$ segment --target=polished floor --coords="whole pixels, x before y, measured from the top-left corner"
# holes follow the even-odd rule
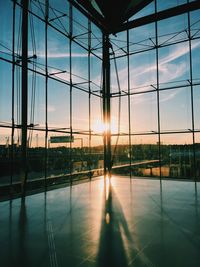
[[[135,179],[131,181],[124,177],[112,177],[110,182],[102,178],[88,183],[76,185],[71,188],[63,188],[26,197],[25,201],[17,199],[0,203],[0,261],[2,267],[14,266],[53,267],[74,267],[78,266],[119,267],[131,266],[138,267],[143,266],[152,267],[156,266],[165,267],[200,267],[200,185],[192,182],[172,181],[162,181],[142,179]]]

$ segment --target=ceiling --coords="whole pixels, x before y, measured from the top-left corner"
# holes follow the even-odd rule
[[[151,2],[154,0],[98,0],[77,0],[78,4],[88,11],[90,15],[109,32],[115,32],[116,29],[120,26],[132,16],[138,12],[146,6]]]

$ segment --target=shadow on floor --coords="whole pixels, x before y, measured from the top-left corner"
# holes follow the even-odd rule
[[[118,199],[117,198],[116,194],[113,190],[110,179],[107,185],[105,181],[104,187],[105,191],[104,192],[104,196],[105,206],[103,210],[102,217],[102,222],[100,236],[99,251],[97,257],[98,267],[113,267],[124,266],[122,267],[128,266],[128,260],[126,255],[126,251],[124,245],[122,231],[127,239],[131,240],[131,236],[128,227],[122,208]]]

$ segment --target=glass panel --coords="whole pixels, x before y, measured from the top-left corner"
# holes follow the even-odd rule
[[[10,184],[11,166],[11,137],[10,139],[11,133],[11,129],[7,128],[1,128],[0,126],[0,170],[1,168],[0,177],[0,185],[3,185]]]
[[[72,46],[72,74],[73,74],[72,78],[72,82],[81,88],[87,89],[88,91],[88,52],[75,43],[73,43]]]
[[[12,51],[12,27],[13,21],[12,23],[13,13],[13,3],[10,1],[0,1],[0,19],[1,17],[0,30],[1,34],[0,35],[0,56],[4,57],[2,58],[7,58],[11,59]],[[2,72],[2,67],[1,70]]]
[[[103,137],[101,136],[99,136],[95,135],[97,136],[92,136],[91,141],[91,162],[90,167],[91,165],[91,170],[93,170],[92,175],[95,176],[101,175],[103,174],[104,160],[104,152],[103,141]]]
[[[62,141],[58,142],[60,143],[55,143],[51,142],[51,138],[56,136],[57,137],[70,136],[69,134],[57,133],[49,133],[48,152],[48,164],[47,162],[48,177],[54,180],[54,182],[65,175],[66,175],[66,180],[69,180],[70,176],[69,177],[71,167],[70,160],[72,157],[72,151],[70,148],[71,144],[69,143],[62,143]]]
[[[136,29],[131,29],[129,35],[129,48],[131,53],[135,53],[149,50],[154,49],[155,45],[155,23],[151,23],[140,27],[134,28]]]
[[[0,82],[1,80],[0,87],[0,122],[3,123],[11,123],[12,115],[12,65],[4,61],[0,61]]]
[[[98,95],[102,94],[101,93],[102,85],[102,61],[94,56],[91,56],[90,59],[90,78],[91,82],[90,83],[91,91]]]
[[[195,175],[196,173],[196,178],[199,179],[200,177],[200,133],[195,133],[195,156],[196,160],[195,165],[196,172]]]
[[[189,87],[185,87],[187,88],[182,88],[170,90],[160,91],[160,121],[161,129],[162,131],[175,130],[180,130],[178,131],[185,130],[191,130],[192,125],[191,104],[191,92]]]
[[[193,155],[192,134],[183,134],[177,133],[179,134],[174,134],[162,135],[161,138],[161,149],[162,167],[165,171],[161,173],[163,177],[177,178],[181,178],[192,179],[194,176],[194,172],[193,170],[194,166]]]
[[[48,51],[48,72],[51,77],[67,81],[69,82],[69,40],[64,36],[58,32],[53,29],[49,27],[48,30],[48,45],[47,43]]]
[[[112,98],[111,103],[111,130],[113,134],[121,133],[124,134],[128,134],[129,130],[129,125],[128,106],[128,97],[126,96],[122,96],[124,97],[118,97]]]
[[[126,39],[127,37],[127,32],[125,31],[123,32],[117,33],[117,35],[110,36],[110,40],[112,47],[112,51],[116,57],[119,56],[124,56],[126,55],[127,47]]]
[[[159,160],[158,147],[158,136],[156,135],[150,134],[152,135],[145,135],[147,136],[142,135],[138,136],[132,136],[132,164],[133,162],[132,172],[133,176],[158,177],[160,176]]]
[[[29,112],[29,123],[31,123],[30,118],[31,113],[30,112],[32,108],[32,124],[33,122],[36,128],[37,127],[44,128],[45,126],[45,79],[44,77],[40,75],[36,75],[36,80],[35,93],[32,94],[32,92],[29,86],[30,93],[29,91],[30,102],[29,100],[30,105],[28,106]],[[31,109],[31,102],[33,103],[32,107]]]
[[[189,65],[190,67],[189,54],[189,46],[188,42],[183,42],[185,43],[177,44],[175,45],[162,48],[159,49],[159,82],[161,83],[160,88],[164,88],[169,87],[171,82],[175,83],[176,82],[178,87],[180,84],[179,82],[184,80],[185,85],[189,83],[186,81],[190,79],[190,72]]]
[[[157,3],[158,12],[159,11],[164,10],[170,8],[177,7],[175,6],[181,5],[187,3],[187,0],[180,0],[176,1],[172,0],[164,1],[166,0],[158,0]]]
[[[192,56],[192,73],[193,83],[196,84],[196,83],[200,84],[200,70],[199,66],[200,58],[200,40],[198,39],[196,40],[195,40],[191,42]]]
[[[73,91],[73,119],[72,117],[73,123],[73,130],[76,131],[83,131],[86,133],[88,133],[89,129],[89,101],[88,94],[75,89]]]
[[[88,175],[84,172],[88,170],[89,170],[90,158],[89,150],[87,149],[89,141],[88,138],[88,136],[84,135],[74,135],[74,141],[72,144],[72,157],[73,167],[72,172],[75,173],[79,173],[82,175],[79,178],[87,176]],[[78,177],[74,177],[75,181]]]
[[[195,86],[193,87],[194,103],[194,126],[195,130],[200,130],[200,114],[199,110],[200,98],[200,86]]]
[[[29,19],[30,23],[29,24],[29,49],[28,47],[29,53],[29,58],[30,56],[29,62],[30,68],[33,68],[33,62],[35,62],[37,67],[38,71],[43,73],[45,70],[45,24],[41,23],[41,19],[40,21],[36,16],[30,14]],[[48,46],[49,50],[48,52],[50,57],[51,50],[52,52],[52,56],[55,55],[52,50],[56,48],[54,47],[53,46],[53,42],[56,46],[56,40],[53,41],[50,36],[53,35],[53,36],[58,38],[56,34],[54,35],[55,31],[53,32],[49,27],[48,31],[49,39]],[[31,1],[32,5],[30,6],[33,6],[38,5],[36,1]],[[18,35],[17,28],[16,33],[16,45],[17,43],[17,37],[18,39],[17,33]],[[32,58],[34,54],[38,57],[36,59]],[[44,17],[43,14],[42,17]]]
[[[66,34],[69,32],[69,3],[68,1],[58,0],[50,0],[49,3],[49,18],[50,22],[54,27],[59,29],[62,32]],[[41,7],[41,4],[40,5]]]
[[[41,180],[45,178],[45,132],[32,130],[34,131],[29,130],[28,133],[28,141],[29,139],[28,148],[28,180],[35,181],[35,183],[37,179],[37,185],[38,187],[42,187],[45,183]]]
[[[130,59],[130,81],[131,93],[138,92],[153,90],[155,88],[151,86],[153,85],[155,86],[157,82],[156,69],[156,56],[155,51],[149,51],[147,52],[131,56]]]
[[[193,38],[197,38],[200,37],[200,29],[199,31],[200,27],[199,12],[199,10],[195,10],[197,11],[190,12],[190,20],[191,34]]]
[[[91,23],[91,46],[92,52],[96,54],[97,56],[102,57],[102,35],[101,31],[95,24]]]
[[[158,37],[159,35],[158,41],[161,46],[174,43],[188,39],[188,31],[185,30],[188,29],[188,18],[187,14],[185,14],[178,16],[169,18],[158,22]]]
[[[75,8],[73,8],[73,38],[80,44],[87,48],[88,44],[88,19],[80,12]]]
[[[119,90],[120,91],[123,93],[125,90],[127,93],[128,89],[128,73],[127,64],[127,60],[126,56],[115,60],[111,60],[111,92],[115,94],[119,94]]]
[[[147,132],[151,132],[149,133],[157,132],[158,125],[157,120],[157,96],[155,92],[150,92],[152,93],[146,93],[142,94],[134,95],[131,96],[131,126],[132,132],[138,132],[136,133]]]
[[[103,111],[101,106],[102,102],[102,99],[99,97],[92,96],[91,99],[91,129],[93,134],[102,134],[103,128],[102,130],[103,116]]]
[[[149,15],[153,13],[154,13],[155,9],[155,4],[153,0],[150,4],[145,7],[140,11],[130,18],[130,20],[139,18],[145,16]]]
[[[49,127],[58,128],[64,128],[69,129],[70,125],[70,93],[69,86],[67,85],[62,84],[53,80],[49,80],[48,85],[48,123]]]
[[[126,175],[128,175],[130,170],[129,162],[130,162],[129,144],[129,140],[128,136],[120,136],[119,138],[115,137],[112,137],[112,163],[114,167],[113,171],[116,173]]]

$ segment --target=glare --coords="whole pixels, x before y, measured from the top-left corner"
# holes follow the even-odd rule
[[[107,174],[104,181],[105,192],[106,194],[106,200],[108,200],[109,196],[110,189],[111,183],[111,178],[110,180]]]
[[[106,220],[106,224],[109,224],[110,222],[110,215],[107,211],[105,219]]]
[[[102,191],[106,192],[106,196],[108,197],[109,193],[109,187],[113,185],[114,183],[113,178],[112,180],[112,176],[110,179],[108,175],[105,176],[101,176],[101,177],[100,181],[99,186]]]
[[[109,131],[109,123],[104,123],[104,122],[100,120],[96,120],[93,124],[92,130],[96,133],[102,134]],[[113,118],[112,117],[110,125],[110,129],[112,134],[117,134],[117,125],[116,120],[117,119]]]

